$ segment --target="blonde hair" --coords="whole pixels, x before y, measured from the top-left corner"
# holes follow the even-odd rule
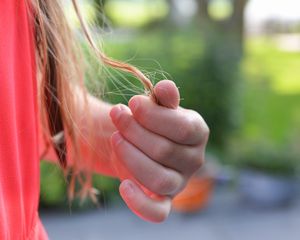
[[[83,99],[84,109],[88,110],[87,91],[84,85],[84,71],[80,62],[81,56],[78,45],[75,40],[66,20],[62,7],[59,0],[30,0],[34,11],[32,11],[35,23],[37,61],[39,80],[39,93],[41,119],[44,139],[48,146],[53,146],[57,154],[60,165],[67,175],[69,171],[71,175],[69,186],[69,198],[73,200],[75,189],[75,179],[77,179],[81,186],[81,196],[89,195],[94,199],[91,182],[92,166],[88,166],[88,163],[82,159],[83,154],[80,145],[79,138],[81,133],[78,126],[77,115],[78,98],[82,101]],[[150,80],[139,70],[133,66],[109,58],[102,52],[97,47],[86,25],[78,7],[76,0],[72,0],[73,5],[81,24],[85,36],[94,52],[103,64],[131,73],[135,76],[144,84],[145,88],[153,96],[152,85]],[[67,163],[67,144],[71,146],[72,152],[69,153],[72,160],[71,173]],[[89,127],[93,127],[90,118],[88,122]],[[94,141],[92,135],[90,141]]]

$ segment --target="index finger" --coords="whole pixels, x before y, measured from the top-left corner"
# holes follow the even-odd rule
[[[207,140],[209,130],[204,120],[197,112],[190,110],[180,109],[182,108],[172,109],[168,108],[158,105],[152,101],[149,97],[143,96],[134,96],[129,102],[129,106],[132,112],[134,117],[137,121],[141,125],[152,132],[165,137],[176,143],[190,145],[194,145],[199,144]]]

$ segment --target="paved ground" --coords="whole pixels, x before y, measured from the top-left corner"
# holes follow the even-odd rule
[[[41,217],[51,239],[58,240],[135,240],[161,239],[166,240],[190,240],[194,239],[213,240],[300,240],[300,199],[292,206],[276,210],[261,210],[253,209],[242,204],[235,193],[229,191],[219,190],[215,195],[211,204],[205,211],[192,215],[182,215],[173,213],[165,223],[161,224],[152,224],[144,222],[132,214],[128,209],[124,207],[101,210],[90,211],[82,213],[42,212]]]

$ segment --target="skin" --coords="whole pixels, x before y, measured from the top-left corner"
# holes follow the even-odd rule
[[[137,215],[145,220],[153,222],[161,222],[165,220],[170,212],[172,199],[184,188],[191,177],[203,164],[205,156],[205,149],[209,134],[209,130],[203,118],[195,111],[179,107],[180,96],[176,85],[171,81],[163,80],[154,87],[154,93],[160,104],[155,103],[151,97],[140,95],[132,97],[127,106],[121,104],[113,106],[103,102],[91,96],[87,97],[91,108],[92,118],[95,125],[91,132],[96,133],[96,146],[94,147],[96,154],[84,156],[87,162],[91,160],[97,164],[93,170],[99,173],[119,178],[121,182],[119,189],[121,196],[129,208]],[[90,145],[84,144],[83,140],[83,148],[89,149]],[[82,122],[84,127],[84,119]]]

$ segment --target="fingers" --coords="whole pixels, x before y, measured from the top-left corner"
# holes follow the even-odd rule
[[[171,198],[155,199],[151,198],[144,193],[137,184],[130,180],[124,180],[121,184],[119,190],[121,195],[123,199],[126,203],[129,208],[136,214],[142,218],[148,221],[155,222],[161,222],[165,220],[169,214],[171,207]]]
[[[161,195],[167,195],[171,196],[175,194],[180,191],[182,187],[185,183],[185,180],[182,175],[175,171],[169,168],[163,166],[152,160],[129,142],[125,140],[119,132],[115,132],[111,138],[112,146],[118,160],[122,162],[122,163],[130,173],[140,184],[144,186],[152,192]]]
[[[129,102],[129,106],[132,112],[134,117],[138,123],[150,131],[156,133],[165,137],[177,143],[181,144],[190,145],[194,145],[202,143],[208,139],[209,130],[206,124],[200,115],[196,112],[191,110],[177,109],[169,109],[165,107],[158,105],[152,101],[149,97],[143,96],[134,96]]]
[[[159,102],[159,104],[163,106],[168,108],[175,109],[179,106],[180,96],[178,89],[175,84],[175,83],[169,80],[163,80],[156,84],[156,85],[154,88],[154,92],[155,96]]]
[[[111,114],[112,120],[115,125],[125,139],[131,143],[139,149],[150,158],[156,161],[165,166],[176,170],[184,174],[188,174],[200,167],[203,161],[204,156],[200,155],[198,147],[190,146],[185,146],[177,144],[161,136],[151,132],[140,125],[133,117],[129,108],[123,105],[118,105],[112,110]]]
[[[195,171],[199,169],[204,160],[205,146],[208,140],[209,130],[206,124],[202,118],[197,112],[180,108],[179,103],[180,96],[177,87],[173,82],[165,80],[158,83],[153,90],[157,100],[158,104],[148,97],[144,96],[136,96],[131,99],[129,103],[129,108],[123,105],[118,105],[112,108],[110,115],[114,124],[118,131],[113,134],[111,138],[111,145],[113,154],[115,161],[116,171],[118,175],[123,181],[120,186],[120,192],[123,199],[131,210],[144,219],[155,222],[160,222],[164,220],[169,213],[171,205],[171,198],[183,189],[187,181]]]

